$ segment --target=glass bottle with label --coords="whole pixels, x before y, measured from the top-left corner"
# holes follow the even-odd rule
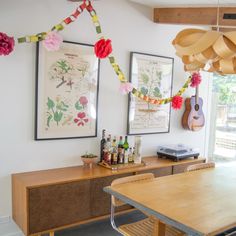
[[[116,138],[114,137],[112,144],[111,160],[111,162],[112,165],[117,165],[118,159],[118,153],[116,143]]]
[[[102,131],[102,138],[100,144],[100,161],[101,163],[104,159],[104,149],[106,142],[105,134],[106,132],[104,128]]]
[[[111,135],[109,135],[106,142],[104,150],[104,161],[109,164],[111,164]]]
[[[125,136],[125,140],[123,145],[124,151],[124,163],[127,164],[128,162],[128,156],[129,152],[128,154],[129,148],[128,138],[129,137]]]
[[[133,159],[133,153],[132,148],[129,148],[128,161],[129,163],[133,163],[134,162]]]
[[[118,164],[123,164],[124,162],[124,151],[123,142],[123,138],[121,135],[120,138],[118,145]]]

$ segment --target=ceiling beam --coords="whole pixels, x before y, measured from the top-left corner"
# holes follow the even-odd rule
[[[158,23],[177,24],[184,24],[201,25],[216,26],[217,24],[217,7],[202,7],[194,8],[196,7],[192,8],[155,8],[154,11],[154,22]],[[220,7],[219,12],[219,26],[228,28],[226,27],[236,28],[236,7]]]

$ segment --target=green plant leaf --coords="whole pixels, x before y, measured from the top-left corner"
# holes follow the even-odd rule
[[[143,95],[147,95],[148,93],[148,89],[144,87],[141,87],[141,91]]]
[[[69,70],[72,70],[72,67],[69,66],[67,61],[63,60],[59,60],[61,61],[57,61],[58,67],[62,69],[64,72],[64,73],[68,73]]]
[[[47,126],[50,127],[50,123],[53,117],[51,114],[49,114],[47,120]]]
[[[162,74],[162,72],[157,71],[156,74],[159,80],[160,78],[161,80]]]
[[[61,103],[65,108],[69,108],[69,105],[65,104],[62,100]]]
[[[47,105],[49,110],[55,107],[55,102],[54,104],[53,100],[51,100],[48,96],[48,100]]]
[[[80,102],[78,100],[75,104],[75,108],[78,110],[82,110],[83,108],[83,106],[80,106]]]
[[[57,123],[58,124],[61,120],[63,116],[63,114],[60,110],[60,112],[56,111],[54,114],[54,119]]]
[[[144,83],[147,84],[149,81],[149,76],[146,74],[141,74],[141,77]]]
[[[162,96],[159,88],[157,87],[155,87],[153,93],[154,96],[160,98],[162,98]]]

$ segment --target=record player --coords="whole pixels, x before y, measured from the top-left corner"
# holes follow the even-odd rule
[[[189,147],[186,146],[182,144],[179,144],[175,145],[168,145],[158,146],[157,155],[159,156],[157,157],[171,159],[175,161],[180,161],[178,160],[185,159],[190,157],[194,157],[194,159],[197,159],[199,155],[199,151],[196,149]]]

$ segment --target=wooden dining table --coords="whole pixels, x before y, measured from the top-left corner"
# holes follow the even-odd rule
[[[188,235],[214,235],[223,232],[236,226],[236,166],[230,167],[221,167],[211,168],[169,176],[157,178],[153,180],[134,182],[136,183],[128,183],[114,186],[105,187],[104,191],[112,195],[126,203],[133,206],[138,209],[154,216],[164,223],[172,226],[184,231]]]

